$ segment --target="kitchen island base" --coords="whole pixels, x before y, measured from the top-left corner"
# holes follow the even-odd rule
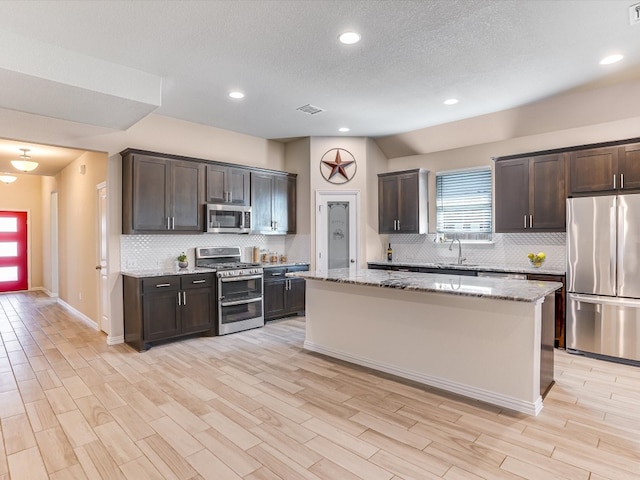
[[[554,297],[553,292],[533,302],[517,301],[390,288],[315,280],[307,276],[307,296],[305,349],[384,372],[495,405],[536,416],[542,408],[542,396],[553,383]]]

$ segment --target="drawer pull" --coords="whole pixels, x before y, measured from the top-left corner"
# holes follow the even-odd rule
[[[169,283],[166,283],[162,284],[156,284],[155,287],[158,288],[165,287],[169,287],[172,285]]]
[[[195,280],[191,282],[194,284],[199,284],[204,283],[207,281],[203,279],[201,280]]]
[[[283,274],[281,273],[272,273],[271,276],[280,276]]]

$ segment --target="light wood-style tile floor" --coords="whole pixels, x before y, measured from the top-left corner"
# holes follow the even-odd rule
[[[310,479],[344,480],[431,479],[566,479],[615,480],[640,478],[640,369],[556,352],[556,384],[545,401],[539,417],[526,416],[382,375],[303,351],[304,318],[294,318],[272,323],[261,329],[215,338],[196,338],[155,347],[142,354],[124,345],[107,347],[104,334],[93,331],[42,293],[0,294],[0,480],[73,479],[206,479],[287,480]]]

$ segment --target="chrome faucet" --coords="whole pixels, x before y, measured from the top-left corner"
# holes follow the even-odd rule
[[[467,259],[462,257],[461,243],[459,239],[460,238],[455,237],[452,241],[449,247],[449,251],[452,251],[453,244],[457,241],[458,243],[458,251],[457,264],[460,265]]]

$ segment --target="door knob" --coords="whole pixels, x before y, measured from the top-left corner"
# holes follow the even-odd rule
[[[350,259],[350,263],[355,263],[355,259]]]
[[[96,270],[100,270],[103,268],[100,266],[96,266],[95,268]]]

